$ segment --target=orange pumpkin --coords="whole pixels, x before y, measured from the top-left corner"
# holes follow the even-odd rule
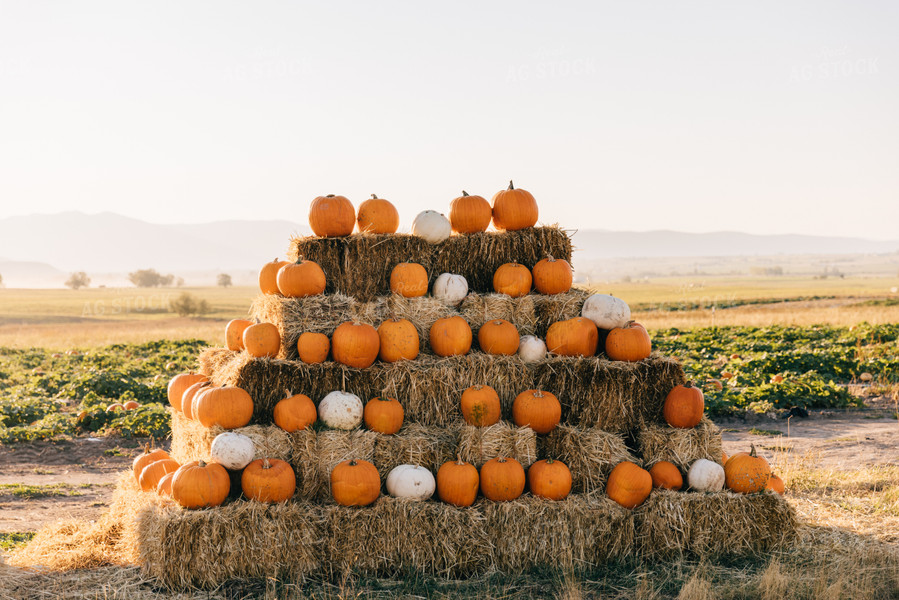
[[[292,395],[288,390],[286,396],[275,405],[273,416],[275,424],[284,431],[289,432],[304,430],[314,424],[317,419],[317,410],[315,404],[308,396],[301,394]]]
[[[389,435],[397,433],[402,428],[404,417],[404,411],[402,406],[397,399],[384,396],[379,396],[372,399],[365,405],[363,413],[363,418],[366,425],[370,430]]]
[[[501,406],[499,397],[494,388],[484,385],[476,385],[468,388],[462,393],[460,406],[464,421],[471,425],[482,427],[490,426],[499,422],[501,415]]]
[[[512,231],[534,226],[538,218],[538,207],[535,199],[531,193],[521,189],[515,189],[511,180],[508,189],[497,192],[492,199],[492,208],[493,222],[496,229]]]
[[[137,408],[141,405],[137,402],[133,400],[124,403],[123,406],[126,410],[133,410]]]
[[[782,496],[785,495],[785,485],[783,481],[779,476],[772,474],[767,483],[764,489],[773,491]]]
[[[193,412],[194,402],[195,398],[204,391],[212,386],[212,383],[207,379],[205,379],[191,386],[184,392],[180,406],[185,417],[189,419],[194,419],[196,418]]]
[[[378,357],[380,346],[380,338],[376,329],[370,325],[362,323],[348,321],[343,323],[336,328],[331,339],[333,357],[335,361],[348,366],[358,368],[366,368],[371,366]]]
[[[429,331],[429,343],[434,354],[444,357],[458,355],[464,355],[470,351],[472,340],[472,331],[466,320],[459,316],[453,316],[436,320],[432,325]]]
[[[156,489],[158,495],[171,497],[171,488],[174,475],[176,471],[173,471],[163,476],[159,481]]]
[[[233,429],[247,425],[253,416],[254,405],[251,396],[242,388],[230,386],[212,387],[201,394],[195,404],[194,417],[205,427],[219,426],[225,429]]]
[[[520,297],[526,295],[530,292],[532,285],[532,276],[530,270],[523,265],[512,262],[501,265],[495,272],[493,278],[493,288],[498,293],[506,294],[513,298]]]
[[[243,344],[246,351],[251,357],[275,357],[279,353],[281,345],[281,337],[278,329],[274,324],[268,323],[257,323],[246,327],[243,333]]]
[[[650,473],[632,462],[624,461],[615,466],[609,476],[606,485],[607,496],[625,508],[632,509],[643,503],[651,493],[653,482]]]
[[[547,349],[552,353],[563,356],[592,356],[596,354],[598,343],[599,333],[594,321],[584,317],[576,317],[571,319],[552,323],[547,331],[546,340]]]
[[[230,321],[226,326],[226,346],[229,350],[238,351],[244,350],[243,338],[243,334],[246,329],[254,324],[253,322],[245,319],[235,319]]]
[[[385,234],[391,234],[396,232],[399,224],[399,218],[398,211],[392,203],[385,199],[379,198],[373,193],[372,198],[364,201],[359,206],[357,219],[358,229],[360,233]]]
[[[496,355],[513,355],[518,351],[520,340],[520,336],[514,324],[502,319],[496,319],[484,323],[479,330],[478,335],[479,346],[483,352]]]
[[[436,485],[438,497],[445,503],[461,507],[471,506],[477,497],[480,481],[479,473],[476,467],[459,459],[458,460],[445,462],[438,470],[436,478]]]
[[[277,283],[277,276],[280,269],[284,266],[291,264],[290,262],[281,260],[276,258],[272,261],[264,265],[260,271],[259,276],[259,285],[260,289],[264,294],[277,295],[281,293]]]
[[[727,454],[722,449],[722,463],[721,461],[722,466],[727,463],[727,462],[729,458]]]
[[[322,237],[333,237],[350,235],[353,231],[356,221],[355,211],[350,201],[344,196],[330,194],[316,197],[311,204],[309,215],[309,223],[315,235]]]
[[[178,462],[170,458],[167,458],[155,461],[142,468],[139,483],[142,491],[147,491],[156,490],[158,483],[166,474],[175,472],[180,466]]]
[[[704,413],[704,397],[700,388],[693,386],[689,380],[684,386],[677,385],[667,394],[663,408],[663,415],[666,422],[673,427],[687,429],[692,428],[699,424]]]
[[[384,321],[380,324],[377,331],[379,338],[379,357],[381,361],[392,363],[403,359],[412,360],[418,357],[420,348],[420,341],[417,329],[409,320],[392,318]]]
[[[167,395],[170,405],[177,410],[181,410],[181,400],[186,389],[198,382],[207,380],[206,376],[201,374],[187,373],[177,375],[170,380],[167,387]]]
[[[172,481],[171,492],[173,499],[182,506],[189,509],[212,507],[221,505],[227,497],[230,491],[230,477],[227,471],[222,465],[215,463],[206,463],[201,460],[187,463],[183,465],[176,471]]]
[[[650,337],[643,326],[633,321],[627,323],[624,327],[612,329],[607,336],[605,345],[606,355],[612,360],[635,362],[649,357],[652,349]]]
[[[550,458],[535,462],[529,468],[527,474],[529,489],[533,495],[552,500],[561,500],[567,497],[571,491],[572,483],[571,472],[563,462]]]
[[[571,288],[573,281],[573,273],[570,265],[565,259],[556,259],[551,256],[549,256],[536,263],[532,271],[535,289],[542,294],[550,295],[564,293],[568,292]]]
[[[731,456],[724,466],[725,476],[725,486],[732,491],[740,493],[755,493],[764,490],[772,473],[767,460],[757,455],[755,448],[753,444],[749,453],[741,452]]]
[[[683,477],[679,469],[673,463],[666,461],[659,461],[652,466],[649,470],[653,487],[675,490],[680,490],[683,485]]]
[[[392,292],[408,298],[426,296],[428,289],[428,274],[424,267],[420,264],[416,263],[405,262],[399,263],[392,269],[390,277],[390,288]]]
[[[311,332],[304,332],[299,337],[297,343],[298,354],[301,361],[308,364],[318,364],[326,360],[330,351],[330,341],[326,334]]]
[[[537,390],[528,390],[519,394],[513,402],[512,410],[513,422],[520,427],[528,426],[538,434],[546,434],[552,431],[559,424],[561,417],[561,405],[557,397],[550,392]]]
[[[132,464],[135,480],[139,482],[141,473],[144,468],[150,464],[159,460],[167,459],[171,458],[165,450],[157,448],[157,449],[150,450],[148,444],[144,452],[137,456],[134,460]]]
[[[462,195],[452,200],[450,204],[449,220],[453,231],[459,233],[474,233],[486,231],[492,219],[492,208],[485,198],[477,195],[472,196],[463,190]]]
[[[264,458],[252,461],[244,469],[241,476],[241,486],[243,493],[247,498],[263,502],[274,503],[285,502],[293,496],[296,488],[296,480],[294,471],[290,464],[283,460]]]
[[[299,257],[295,263],[288,263],[279,270],[277,276],[277,285],[282,295],[289,297],[306,297],[320,294],[325,291],[327,281],[324,272],[317,263]]]
[[[509,501],[520,497],[525,488],[526,480],[525,472],[521,464],[513,458],[499,457],[487,461],[480,469],[480,485],[482,494],[489,500],[498,501]]]
[[[368,461],[362,460],[349,460],[339,463],[332,471],[330,477],[332,495],[337,503],[344,506],[366,506],[372,504],[380,495],[381,483],[379,474],[376,467]]]

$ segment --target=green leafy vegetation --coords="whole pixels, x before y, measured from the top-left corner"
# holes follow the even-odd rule
[[[25,544],[33,538],[36,532],[0,532],[0,550],[7,552]]]
[[[0,444],[24,442],[83,434],[103,435],[114,434],[126,437],[165,437],[170,433],[166,391],[168,379],[174,374],[195,368],[198,354],[207,343],[199,340],[159,341],[140,344],[119,344],[68,354],[37,349],[22,350],[0,347]],[[106,408],[113,403],[124,403],[130,400],[136,400],[142,406],[130,411],[107,412]]]

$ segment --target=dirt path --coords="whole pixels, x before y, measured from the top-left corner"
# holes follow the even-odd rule
[[[118,473],[127,468],[140,450],[138,441],[115,438],[78,438],[73,440],[34,443],[0,448],[0,533],[35,531],[46,523],[69,518],[95,519],[103,512],[110,500]],[[887,407],[845,413],[816,411],[806,418],[717,421],[723,430],[724,448],[728,454],[746,450],[753,442],[770,461],[801,460],[818,467],[850,470],[862,466],[895,463],[899,454],[899,422]]]

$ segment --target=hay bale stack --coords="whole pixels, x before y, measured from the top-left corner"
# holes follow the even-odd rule
[[[325,508],[327,523],[324,555],[331,570],[339,574],[349,569],[386,576],[421,572],[443,576],[461,577],[486,571],[492,564],[492,550],[483,513],[475,509],[458,508],[435,501],[422,502],[381,496],[374,505],[362,509],[353,507],[333,506]]]
[[[402,464],[410,464],[422,466],[430,470],[435,474],[442,464],[456,458],[459,435],[459,428],[427,427],[414,423],[406,424],[396,435],[379,434],[375,441],[373,461],[381,476],[384,480],[392,469]]]
[[[432,282],[443,271],[466,276],[471,291],[491,292],[494,271],[504,263],[516,261],[530,268],[548,255],[571,261],[571,242],[566,232],[554,225],[506,232],[488,232],[452,236],[441,244],[432,245],[418,237],[406,234],[386,234],[380,235],[362,234],[336,238],[296,237],[291,240],[288,256],[293,261],[299,256],[318,262],[327,276],[326,294],[340,293],[365,302],[389,293],[389,277],[394,266],[401,262],[414,262],[424,265]]]
[[[380,434],[367,430],[340,431],[328,430],[316,432],[309,429],[290,433],[292,447],[292,463],[297,476],[296,498],[325,501],[332,501],[330,490],[330,473],[336,465],[345,460],[360,459],[370,462],[374,461],[375,445]]]
[[[532,365],[521,362],[517,356],[493,356],[478,352],[447,358],[424,355],[415,360],[392,363],[377,362],[368,369],[354,369],[330,361],[316,365],[272,359],[252,359],[247,354],[222,349],[204,351],[201,364],[218,366],[212,371],[204,370],[217,385],[237,385],[249,392],[255,402],[254,423],[271,423],[273,406],[282,398],[284,388],[307,395],[318,403],[329,391],[342,390],[356,394],[364,401],[385,392],[397,398],[404,406],[407,421],[432,426],[449,426],[460,421],[459,402],[462,392],[469,386],[486,383],[495,388],[500,397],[504,418],[511,419],[511,404],[517,394],[528,389],[544,389],[558,396],[563,407],[563,423],[584,427],[598,427],[611,432],[627,432],[644,426],[649,415],[657,415],[656,425],[661,419],[661,407],[669,390],[686,379],[678,361],[656,355],[636,363],[609,361],[599,357],[576,358],[554,357]]]
[[[572,480],[572,489],[577,492],[603,492],[606,479],[614,466],[623,461],[639,462],[629,450],[622,435],[608,432],[598,428],[583,429],[565,425],[561,425],[548,435],[541,438],[540,451],[541,458],[552,458],[562,461],[571,470]]]
[[[717,557],[753,555],[762,556],[783,547],[796,537],[798,524],[794,509],[782,497],[772,492],[747,495],[728,492],[709,493],[693,492],[677,492],[655,489],[645,503],[636,510],[637,542],[644,556],[666,559],[686,554],[701,557]]]
[[[698,425],[691,429],[682,429],[664,425],[653,425],[639,431],[637,435],[637,445],[645,465],[649,467],[662,460],[671,462],[686,472],[695,461],[702,458],[717,462],[721,462],[722,452],[721,430],[705,416]]]
[[[137,515],[140,554],[145,574],[157,578],[168,587],[181,588],[192,586],[214,587],[229,579],[273,577],[293,579],[318,571],[321,567],[322,548],[325,527],[321,507],[303,502],[293,502],[271,505],[253,501],[238,501],[210,510],[185,511],[171,502],[149,505]]]
[[[179,411],[172,411],[172,440],[170,453],[171,457],[181,463],[202,459],[208,462],[211,458],[210,451],[213,440],[226,430],[218,426],[207,428],[198,422],[187,418]],[[266,458],[273,458],[290,461],[292,446],[287,433],[275,425],[252,425],[234,429],[230,431],[247,436],[253,441],[256,450],[255,459]]]
[[[514,458],[526,468],[537,460],[537,434],[528,427],[518,427],[509,422],[501,421],[491,426],[481,427],[465,425],[460,428],[458,446],[458,456],[479,468],[487,461],[499,457]]]
[[[635,527],[633,513],[604,496],[597,494],[574,494],[562,501],[550,501],[526,494],[518,499],[508,502],[492,502],[482,499],[477,505],[486,515],[486,525],[493,548],[493,564],[497,570],[509,573],[518,573],[536,566],[550,566],[577,570],[627,556],[633,553]]]

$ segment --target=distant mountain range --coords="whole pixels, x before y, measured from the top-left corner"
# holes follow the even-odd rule
[[[286,253],[291,235],[309,234],[308,226],[288,221],[223,221],[199,224],[154,224],[112,213],[85,214],[78,211],[46,215],[37,214],[0,219],[0,274],[8,287],[60,286],[69,272],[86,270],[98,284],[123,285],[128,272],[143,268],[150,268],[184,277],[188,285],[210,284],[219,272],[231,273],[237,284],[251,281],[261,264]],[[573,262],[615,258],[635,257],[764,256],[783,254],[878,254],[899,252],[899,241],[874,241],[865,239],[800,235],[755,235],[736,232],[688,233],[671,231],[625,232],[598,230],[572,231],[576,251]]]

